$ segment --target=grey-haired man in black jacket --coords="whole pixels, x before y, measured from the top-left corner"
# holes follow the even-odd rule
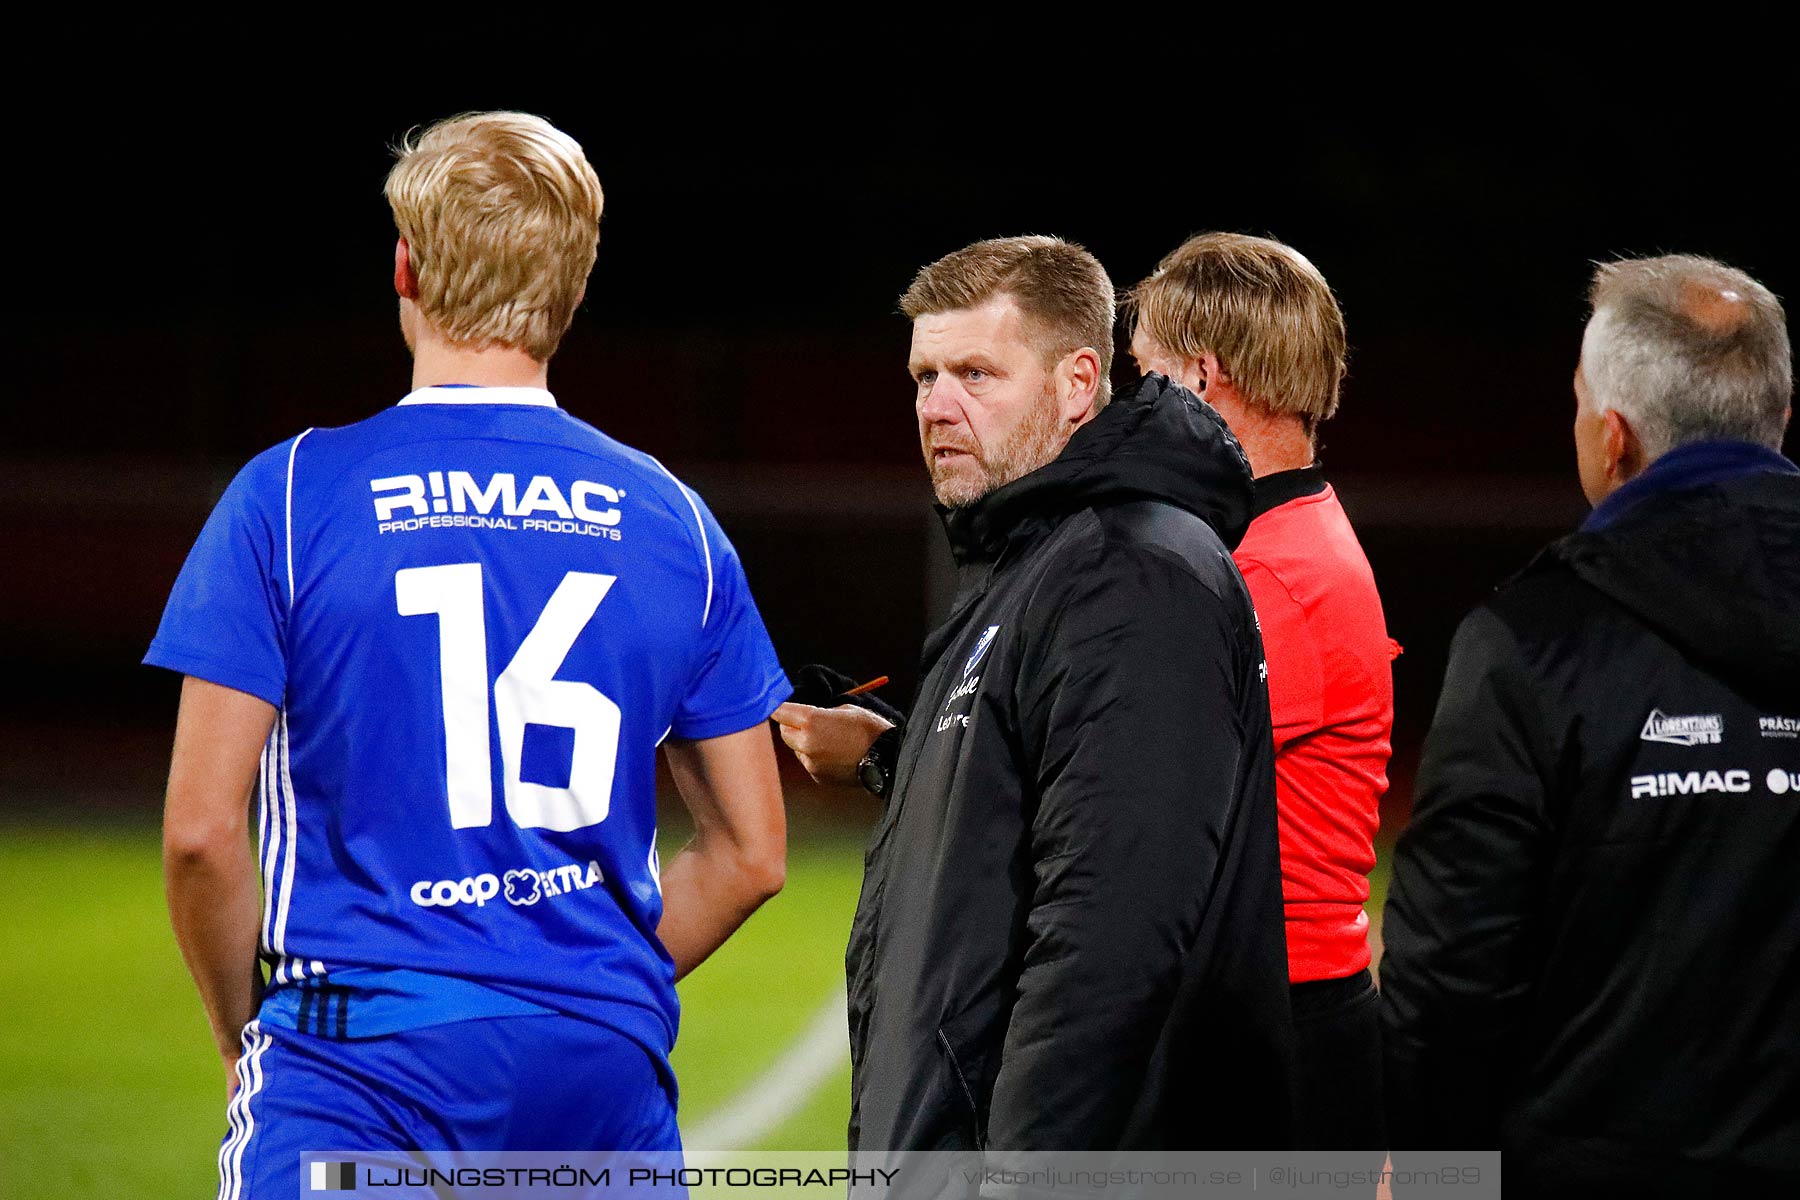
[[[952,613],[925,643],[922,682],[907,725],[871,745],[882,720],[790,704],[776,718],[815,775],[847,775],[846,736],[865,756],[862,776],[887,802],[872,841],[847,957],[853,1073],[852,1150],[919,1149],[1064,1150],[1287,1146],[1291,1131],[1291,1043],[1265,668],[1251,599],[1229,555],[1251,517],[1252,477],[1241,449],[1210,407],[1158,375],[1131,396],[1106,402],[1114,295],[1103,270],[1084,250],[1050,238],[980,242],[923,269],[901,303],[915,324],[911,360],[922,445],[960,572]]]
[[[1792,1194],[1800,1181],[1800,470],[1778,452],[1791,414],[1792,366],[1784,314],[1775,297],[1744,273],[1704,259],[1675,256],[1601,266],[1576,379],[1578,462],[1593,514],[1462,624],[1420,771],[1414,819],[1399,843],[1385,917],[1381,970],[1390,1132],[1399,1169],[1404,1148],[1502,1148],[1508,1187],[1523,1194],[1720,1196]]]

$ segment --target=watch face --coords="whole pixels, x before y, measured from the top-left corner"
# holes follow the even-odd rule
[[[864,788],[878,796],[883,796],[887,780],[879,765],[871,758],[865,757],[859,765],[858,770],[859,778]]]

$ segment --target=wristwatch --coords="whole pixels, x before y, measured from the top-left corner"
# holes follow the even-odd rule
[[[882,732],[875,740],[857,766],[857,776],[863,787],[875,796],[885,799],[892,784],[897,755],[904,728],[897,725]]]

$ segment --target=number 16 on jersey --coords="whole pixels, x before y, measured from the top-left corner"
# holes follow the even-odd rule
[[[622,716],[616,703],[590,684],[553,678],[618,577],[571,571],[564,577],[515,655],[492,685],[492,710],[498,725],[505,806],[519,827],[569,831],[597,824],[608,816]],[[394,576],[398,611],[403,616],[437,615],[445,747],[445,780],[452,827],[487,827],[492,821],[489,678],[482,566],[477,562],[402,569]],[[532,723],[573,729],[575,738],[567,787],[551,787],[520,778],[526,725]]]

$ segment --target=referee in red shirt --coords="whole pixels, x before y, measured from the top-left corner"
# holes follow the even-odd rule
[[[1317,427],[1336,411],[1347,348],[1343,316],[1325,279],[1303,255],[1276,240],[1210,232],[1192,238],[1164,259],[1127,301],[1136,319],[1130,348],[1141,370],[1163,373],[1211,403],[1239,438],[1256,478],[1255,516],[1234,557],[1249,587],[1263,635],[1271,703],[1288,962],[1297,1041],[1296,1134],[1299,1148],[1380,1151],[1384,1146],[1379,1030],[1366,912],[1380,797],[1386,789],[1393,713],[1391,662],[1399,647],[1390,640],[1369,563],[1315,455]]]

